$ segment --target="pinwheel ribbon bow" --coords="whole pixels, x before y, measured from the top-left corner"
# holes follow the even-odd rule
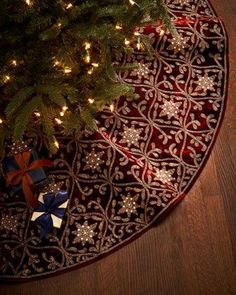
[[[68,195],[67,191],[60,190],[59,192],[55,193],[41,193],[38,198],[39,202],[39,206],[35,209],[33,214],[31,220],[34,221],[38,222],[41,226],[40,237],[40,239],[44,238],[52,229],[54,227],[59,228],[61,227],[62,219],[64,215],[68,202]]]

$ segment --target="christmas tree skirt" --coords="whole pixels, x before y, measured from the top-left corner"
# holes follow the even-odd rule
[[[0,236],[0,278],[16,280],[43,276],[70,269],[76,266],[81,266],[108,253],[138,236],[157,221],[175,204],[183,198],[192,185],[206,161],[216,137],[225,107],[227,80],[226,34],[221,21],[216,16],[207,0],[167,0],[170,12],[182,39],[176,39],[164,32],[161,26],[151,26],[139,29],[139,33],[149,35],[155,51],[155,59],[151,61],[143,51],[137,51],[131,56],[127,56],[118,62],[125,63],[139,62],[139,68],[119,74],[119,79],[135,87],[136,91],[141,97],[137,100],[129,100],[122,98],[113,105],[114,109],[108,107],[97,117],[98,131],[94,134],[85,131],[80,143],[71,138],[57,136],[60,147],[58,154],[53,157],[55,167],[48,172],[48,177],[65,184],[69,197],[69,201],[60,228],[54,228],[45,238],[40,239],[40,226],[31,220],[33,210],[26,204],[24,196],[21,191],[13,195],[8,193],[2,180],[0,200]],[[35,149],[42,155],[48,158],[39,132]]]

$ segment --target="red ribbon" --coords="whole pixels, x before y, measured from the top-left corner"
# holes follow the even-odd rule
[[[34,183],[32,178],[28,172],[42,167],[51,167],[53,166],[53,162],[48,160],[41,160],[43,159],[33,161],[30,165],[29,162],[31,155],[31,151],[27,151],[22,153],[17,154],[14,156],[17,163],[20,169],[15,171],[12,171],[7,174],[7,180],[10,185],[14,186],[19,184],[22,183],[22,189],[24,193],[26,200],[34,209],[37,204],[37,200],[34,196],[34,194],[30,186]]]

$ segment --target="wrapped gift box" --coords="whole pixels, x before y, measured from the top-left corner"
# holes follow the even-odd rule
[[[41,239],[45,237],[52,229],[53,227],[58,228],[60,228],[62,223],[63,217],[65,213],[68,202],[68,195],[67,191],[61,190],[55,193],[53,192],[45,193],[40,193],[38,200],[39,201],[39,205],[35,209],[30,220],[38,222],[41,226],[40,237]]]
[[[34,149],[30,149],[32,150],[28,150],[21,152],[17,152],[14,154],[3,159],[2,164],[5,175],[8,185],[10,185],[12,189],[12,193],[16,193],[22,190],[26,199],[27,203],[31,204],[31,207],[35,208],[37,204],[37,198],[35,198],[35,186],[46,182],[47,177],[42,167],[52,167],[54,162],[47,160],[43,159],[39,159],[38,155]]]
[[[11,172],[20,170],[19,164],[17,163],[16,159],[16,155],[12,156],[10,156],[3,159],[2,164],[4,172],[6,176]],[[40,184],[47,180],[47,177],[43,168],[41,167],[34,169],[30,170],[27,172],[30,176],[34,185]],[[20,154],[22,155],[25,153],[30,153],[30,156],[28,165],[30,165],[34,161],[39,159],[38,155],[34,148],[29,151],[26,151]],[[12,187],[12,193],[16,193],[23,189],[22,188],[22,183],[15,185],[11,185]]]

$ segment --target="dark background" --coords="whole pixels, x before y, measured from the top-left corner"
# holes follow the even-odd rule
[[[172,295],[211,294],[217,295],[230,294],[236,294],[236,151],[236,16],[236,0],[211,0],[213,5],[219,17],[224,20],[229,38],[229,55],[230,65],[228,103],[225,118],[220,133],[209,160],[201,175],[187,196],[167,218],[158,226],[150,230],[130,244],[99,261],[82,268],[53,277],[21,284],[1,285],[0,290],[1,295],[38,295],[63,294],[94,295],[98,294],[107,295],[163,295],[168,294]]]

